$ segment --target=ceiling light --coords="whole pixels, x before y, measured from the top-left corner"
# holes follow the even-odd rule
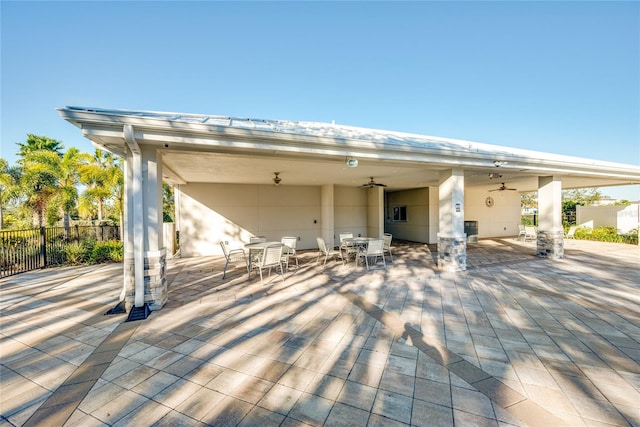
[[[504,165],[508,163],[505,161],[496,160],[496,161],[493,162],[493,163],[495,167],[499,167]]]
[[[493,179],[502,178],[502,175],[498,173],[490,173],[489,176],[490,179]]]
[[[278,187],[281,184],[279,183],[283,180],[279,177],[280,172],[274,172],[275,177],[273,178],[274,186]]]
[[[357,159],[352,157],[348,157],[346,160],[346,165],[351,168],[354,168],[358,166],[358,161]]]

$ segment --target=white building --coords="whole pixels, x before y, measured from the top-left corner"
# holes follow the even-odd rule
[[[520,219],[520,192],[538,191],[539,235],[536,254],[560,259],[563,255],[563,240],[561,191],[565,189],[640,184],[640,167],[444,138],[322,123],[253,119],[191,114],[68,107],[58,109],[64,119],[77,126],[97,147],[123,156],[126,161],[125,284],[127,306],[159,308],[166,302],[166,281],[164,277],[165,248],[162,230],[162,180],[175,185],[181,256],[220,254],[219,240],[229,241],[232,246],[241,246],[253,235],[262,235],[273,241],[285,235],[299,236],[299,249],[316,248],[316,235],[335,243],[339,232],[345,230],[367,236],[381,236],[386,230],[399,239],[438,244],[438,264],[443,270],[466,270],[465,222],[476,222],[479,237],[517,236]]]

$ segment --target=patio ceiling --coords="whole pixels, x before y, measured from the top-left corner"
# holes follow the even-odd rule
[[[465,169],[465,186],[496,188],[503,182],[520,191],[536,191],[539,176],[561,176],[563,188],[599,187],[640,183],[640,166],[635,166],[510,148],[450,139],[321,123],[242,119],[218,116],[65,107],[58,110],[62,117],[82,129],[82,134],[99,147],[118,154],[124,154],[123,125],[133,125],[135,137],[139,144],[156,146],[162,152],[164,179],[174,183],[203,182],[253,184],[271,184],[275,172],[279,172],[283,185],[326,185],[360,186],[374,176],[375,181],[386,184],[389,191],[439,185],[439,172],[453,168]],[[345,164],[348,157],[358,158],[358,167],[350,168]],[[499,173],[501,177],[490,179],[489,173]],[[495,161],[504,163],[496,168]]]

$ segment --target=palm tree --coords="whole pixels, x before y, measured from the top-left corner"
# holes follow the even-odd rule
[[[55,153],[62,158],[62,151],[64,147],[60,141],[44,136],[39,136],[32,134],[27,134],[27,139],[25,143],[16,143],[20,147],[18,154],[21,157],[25,157],[26,154],[30,152],[42,150],[50,151]]]
[[[122,192],[121,188],[123,181],[123,173],[118,158],[111,153],[96,149],[94,156],[91,158],[89,163],[83,165],[79,167],[80,182],[88,186],[84,194],[86,200],[91,200],[97,204],[97,214],[99,222],[103,220],[104,206],[105,201],[114,196],[121,197]]]
[[[27,150],[20,161],[23,172],[21,186],[26,198],[26,206],[32,209],[34,216],[34,222],[37,222],[38,226],[42,227],[44,223],[44,214],[49,203],[58,192],[58,188],[60,176],[60,166],[61,158],[55,151],[43,150],[37,150],[29,151]]]
[[[12,200],[18,199],[20,194],[19,184],[21,180],[19,167],[12,166],[10,167],[5,159],[0,158],[0,229],[4,229],[4,210],[6,205]]]
[[[68,234],[70,225],[70,212],[77,205],[78,197],[79,171],[81,167],[89,162],[91,157],[88,153],[82,153],[76,148],[72,147],[64,154],[60,162],[59,192],[56,196],[56,202],[63,214],[63,225],[65,229],[65,233]]]

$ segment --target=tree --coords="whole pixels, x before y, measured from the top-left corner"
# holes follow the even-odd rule
[[[89,162],[91,157],[88,153],[82,153],[76,148],[72,147],[63,155],[60,163],[59,190],[55,198],[55,203],[62,212],[63,218],[63,225],[67,234],[70,226],[70,213],[76,205],[78,197],[79,171],[81,167]]]
[[[537,208],[537,192],[529,192],[527,193],[522,193],[521,196],[521,207],[523,208],[527,208],[532,209]]]
[[[562,190],[562,195],[563,201],[569,201],[573,202],[577,205],[587,206],[589,205],[593,205],[604,197],[600,190],[597,188],[583,188],[581,189]]]
[[[174,194],[173,187],[163,181],[162,187],[163,199],[163,222],[173,222],[173,217],[175,214],[175,207]]]
[[[25,143],[16,143],[20,147],[18,154],[20,157],[24,158],[26,154],[35,151],[44,150],[53,152],[62,158],[62,151],[64,147],[60,141],[44,136],[39,136],[32,134],[27,134],[27,139]]]
[[[34,215],[34,222],[41,227],[44,225],[44,214],[48,204],[58,192],[58,187],[60,175],[60,165],[61,159],[57,152],[41,149],[37,149],[32,151],[26,151],[20,161],[23,173],[21,186],[26,198],[25,206],[30,207]]]
[[[568,224],[575,224],[577,207],[578,205],[583,206],[593,205],[594,204],[604,197],[598,188],[586,188],[582,189],[562,190],[562,207],[564,222]]]
[[[123,174],[118,158],[111,153],[96,149],[95,153],[88,163],[80,166],[79,170],[80,182],[87,186],[84,196],[85,202],[90,201],[96,204],[97,208],[97,216],[99,221],[103,221],[105,201],[115,196],[118,197],[122,194]]]
[[[21,173],[19,168],[14,166],[9,166],[7,161],[0,157],[0,229],[5,228],[5,220],[4,216],[5,208],[10,201],[19,199],[20,189],[19,185],[21,180]]]

